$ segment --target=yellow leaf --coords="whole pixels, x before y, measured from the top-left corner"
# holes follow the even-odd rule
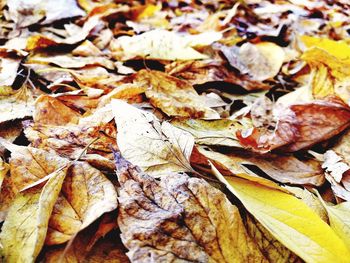
[[[102,173],[85,162],[76,162],[69,169],[60,194],[54,207],[49,223],[48,231],[45,243],[49,245],[64,243],[72,238],[75,234],[84,229],[97,219],[103,214],[116,209],[118,204],[116,191],[113,185]]]
[[[279,241],[307,262],[349,262],[350,252],[344,243],[323,220],[316,215],[305,203],[293,196],[281,191],[261,185],[251,181],[235,177],[224,177],[214,168],[214,173],[243,204],[250,213]]]
[[[319,197],[322,203],[327,211],[330,223],[330,225],[335,232],[344,242],[347,246],[349,250],[350,248],[350,203],[349,201],[341,203],[337,205],[333,205],[327,204],[323,201],[322,197]]]
[[[66,169],[61,169],[54,172],[42,189],[38,187],[27,190],[18,195],[11,206],[0,235],[0,240],[3,246],[3,252],[6,262],[16,262],[21,263],[34,262],[44,244],[50,216],[57,198],[60,192],[66,173]]]
[[[137,21],[144,19],[142,18],[147,18],[152,16],[157,12],[161,10],[162,6],[158,4],[158,5],[149,4],[145,6],[145,7],[140,14],[137,15],[136,20]]]
[[[305,45],[308,48],[316,47],[322,49],[331,55],[341,60],[345,63],[350,63],[350,47],[346,42],[342,41],[337,41],[326,38],[322,38],[307,36],[305,35],[300,37],[301,40]]]
[[[218,113],[209,107],[206,106],[204,100],[187,81],[182,80],[159,71],[141,70],[136,74],[135,78],[138,85],[146,89],[145,93],[146,95],[154,106],[159,108],[169,116],[175,116],[199,118],[210,119],[215,119],[221,117]]]

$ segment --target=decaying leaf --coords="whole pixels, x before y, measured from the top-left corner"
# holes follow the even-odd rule
[[[295,197],[287,193],[258,184],[241,178],[233,177],[223,177],[214,167],[215,173],[228,188],[244,205],[251,214],[279,241],[307,262],[326,262],[330,261],[347,262],[350,252],[343,241],[339,238],[325,222],[304,203]]]
[[[140,167],[146,172],[152,175],[158,175],[162,173],[192,171],[189,161],[189,157],[192,151],[194,140],[192,136],[187,132],[173,126],[167,122],[160,123],[158,119],[153,114],[136,108],[120,100],[112,100],[112,107],[117,127],[117,143],[120,150],[124,157]]]
[[[246,232],[237,208],[230,203],[223,194],[202,179],[190,178],[184,174],[176,174],[163,176],[160,182],[144,173],[137,167],[132,165],[116,153],[116,160],[117,172],[121,188],[119,200],[120,204],[118,223],[122,232],[121,237],[124,244],[129,250],[127,254],[132,262],[162,261],[167,262],[175,261],[226,262],[239,262],[243,261],[262,262],[266,261],[260,251],[249,237]]]
[[[136,75],[135,80],[138,85],[145,87],[146,91],[144,92],[154,106],[159,108],[169,116],[176,116],[200,118],[212,119],[219,118],[219,114],[215,111],[205,105],[205,101],[201,98],[190,84],[183,80],[179,79],[158,71],[141,70]]]
[[[317,143],[328,139],[338,134],[348,127],[350,123],[349,121],[350,113],[348,106],[342,103],[327,101],[316,101],[311,103],[290,105],[288,108],[283,108],[278,110],[277,114],[281,114],[277,119],[277,127],[272,131],[260,130],[255,128],[245,133],[238,133],[241,144],[250,147],[259,152],[265,152],[282,147],[281,150],[291,152],[297,151],[301,149],[307,148]]]

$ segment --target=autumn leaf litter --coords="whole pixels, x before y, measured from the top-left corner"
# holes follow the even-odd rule
[[[73,0],[44,1],[4,0],[0,4],[0,262],[301,262],[349,262],[350,254],[350,120],[350,30],[349,5],[346,0],[330,1],[268,1],[260,0],[224,1],[152,1]]]

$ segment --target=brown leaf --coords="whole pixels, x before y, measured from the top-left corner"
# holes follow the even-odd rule
[[[26,124],[25,134],[33,147],[55,152],[61,155],[74,159],[80,156],[85,147],[89,145],[85,155],[80,158],[86,160],[94,166],[108,168],[112,171],[114,170],[113,156],[110,148],[117,149],[115,138],[116,136],[116,128],[114,122],[109,123],[102,123],[98,125],[91,123],[90,125],[86,124],[78,125],[61,126],[34,124]],[[91,143],[95,138],[100,138],[95,142]]]
[[[237,135],[240,140],[241,144],[258,152],[264,153],[277,148],[281,148],[280,151],[293,152],[310,147],[319,142],[324,141],[340,133],[350,125],[350,110],[348,106],[337,101],[316,101],[311,103],[291,105],[289,108],[282,108],[279,112],[280,116],[277,117],[277,126],[272,132],[265,129],[254,129],[245,133],[239,132]]]
[[[167,262],[177,261],[224,262],[240,262],[244,261],[265,262],[264,258],[247,234],[239,214],[238,209],[229,202],[222,193],[201,179],[191,178],[184,174],[175,174],[164,176],[160,182],[141,172],[139,168],[132,165],[116,153],[115,156],[118,176],[121,188],[119,201],[120,205],[118,221],[121,231],[122,241],[129,250],[127,254],[131,262],[148,262],[149,260]]]
[[[166,72],[171,75],[184,79],[191,83],[193,85],[197,85],[204,84],[208,82],[224,82],[229,83],[240,86],[247,90],[252,91],[250,90],[270,89],[270,86],[258,81],[252,80],[245,75],[240,75],[229,69],[220,63],[213,61],[209,61],[198,61],[174,62],[170,64],[166,65]]]
[[[68,107],[63,103],[59,100],[55,98],[48,95],[42,95],[35,101],[35,109],[33,117],[34,121],[41,124],[54,125],[64,125],[68,123],[77,123],[81,115],[77,112]]]
[[[90,234],[85,231],[78,236],[74,241],[71,247],[62,258],[65,247],[64,246],[58,247],[49,247],[48,251],[45,253],[43,262],[48,263],[64,262],[65,263],[77,263],[81,262],[90,263],[99,263],[103,262],[116,263],[125,263],[129,262],[128,258],[125,254],[126,250],[121,242],[119,237],[114,232],[114,236],[109,236],[99,241],[93,246],[91,250],[86,250],[89,240]]]
[[[219,114],[205,105],[204,102],[191,85],[187,82],[158,71],[142,70],[135,75],[135,80],[138,84],[147,88],[146,95],[154,106],[159,108],[169,116],[176,116],[211,119],[219,118]]]

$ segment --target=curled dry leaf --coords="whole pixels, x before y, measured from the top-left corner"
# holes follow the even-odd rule
[[[295,197],[287,193],[274,188],[270,188],[245,179],[234,177],[223,177],[215,167],[213,167],[214,173],[243,204],[248,211],[280,242],[307,262],[328,262],[332,261],[341,262],[347,262],[350,255],[350,252],[344,243],[320,217],[303,202]]]
[[[248,167],[252,165],[257,167],[273,179],[281,183],[289,183],[293,184],[321,186],[325,181],[325,177],[320,164],[316,161],[311,159],[302,161],[292,155],[286,156],[268,154],[261,156],[255,156],[250,154],[239,152],[227,154],[222,154],[218,152],[207,151],[202,147],[198,147],[199,151],[208,158],[225,166],[235,175],[248,172],[249,174],[256,175],[257,172],[253,169]]]
[[[184,174],[169,174],[163,177],[160,182],[144,173],[137,167],[132,165],[116,152],[116,162],[118,178],[121,185],[120,198],[119,197],[120,206],[118,218],[118,223],[122,232],[121,237],[124,244],[130,250],[127,254],[132,262],[162,261],[167,262],[177,261],[186,262],[194,261],[207,262],[267,262],[259,250],[247,234],[237,208],[230,203],[222,193],[201,179],[191,178]]]
[[[144,92],[154,106],[159,108],[169,116],[176,116],[200,118],[213,119],[220,117],[218,113],[205,105],[203,98],[199,96],[192,86],[187,82],[159,71],[141,70],[136,74],[135,79],[138,85],[145,87],[146,91]]]
[[[246,134],[239,132],[237,134],[241,144],[256,151],[264,153],[274,149],[278,148],[282,151],[292,152],[307,148],[317,143],[328,139],[338,134],[347,128],[350,124],[350,110],[348,106],[337,101],[316,101],[311,103],[291,105],[287,108],[278,109],[277,126],[272,132],[264,129],[252,129]]]
[[[0,236],[0,241],[3,246],[3,253],[7,262],[34,262],[44,244],[47,229],[50,216],[61,189],[66,174],[67,168],[55,171],[47,182],[42,188],[37,186],[34,188],[29,189],[17,195],[11,206],[3,226]]]
[[[118,58],[122,60],[127,60],[140,57],[143,58],[167,60],[183,60],[204,59],[209,57],[195,50],[193,47],[200,46],[207,46],[221,39],[222,34],[218,32],[208,32],[196,35],[182,35],[173,31],[169,31],[157,29],[138,35],[130,37],[128,36],[123,36],[111,42],[111,47],[114,57]]]
[[[85,162],[76,162],[69,170],[62,187],[61,193],[54,207],[49,223],[49,227],[45,243],[50,245],[63,243],[71,239],[74,235],[88,226],[102,215],[117,208],[117,194],[113,185],[102,173]]]
[[[120,100],[112,100],[112,107],[117,127],[117,143],[120,150],[124,157],[139,166],[147,173],[158,176],[163,173],[170,172],[178,172],[193,171],[189,163],[189,159],[194,143],[193,137],[187,132],[177,128],[166,122],[160,123],[158,119],[151,113],[140,110]]]

